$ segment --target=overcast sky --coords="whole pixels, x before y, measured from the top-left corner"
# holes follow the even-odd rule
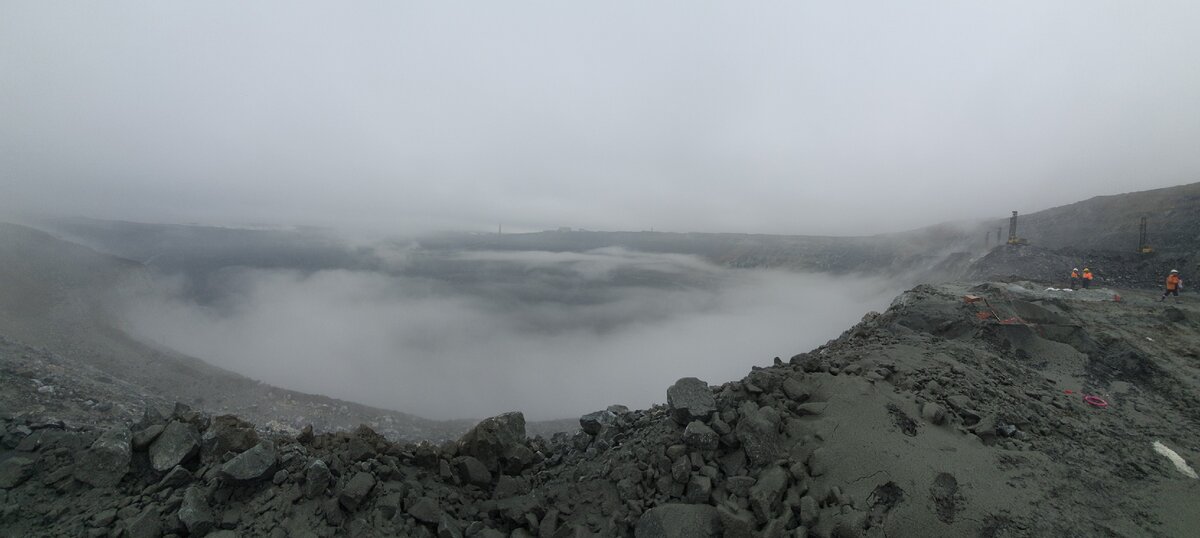
[[[1099,195],[1200,181],[1200,2],[1186,1],[826,2],[53,2],[0,0],[0,209],[172,222],[308,224],[402,232],[430,229],[512,230],[567,226],[597,229],[851,234],[881,232],[951,219],[1004,216],[1010,208],[1030,211]]]

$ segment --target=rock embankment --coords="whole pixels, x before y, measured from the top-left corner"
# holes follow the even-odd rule
[[[664,391],[668,404],[641,411],[615,406],[583,416],[577,433],[528,438],[523,415],[508,413],[482,421],[455,442],[395,443],[365,426],[346,433],[268,432],[232,416],[211,416],[181,405],[160,413],[155,406],[133,421],[93,429],[32,421],[10,413],[0,426],[0,536],[297,536],[561,537],[574,536],[696,537],[711,536],[1187,536],[1199,526],[1197,483],[1154,448],[1161,442],[1194,468],[1200,455],[1199,375],[1200,317],[1193,305],[1162,306],[1134,293],[1119,303],[1048,296],[1010,285],[918,287],[824,346],[715,387],[695,378],[682,379]],[[981,315],[982,303],[962,300],[968,294],[984,297],[995,314]],[[1084,403],[1084,394],[1105,400],[1104,408]]]

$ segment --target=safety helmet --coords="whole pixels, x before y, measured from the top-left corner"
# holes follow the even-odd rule
[[[1173,269],[1169,272],[1172,273],[1178,273],[1179,271],[1175,269]]]
[[[1076,271],[1080,270],[1076,267],[1077,268],[1073,268],[1073,271]]]

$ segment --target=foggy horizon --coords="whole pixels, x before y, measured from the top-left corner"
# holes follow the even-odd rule
[[[1200,49],[1200,5],[1181,3],[1078,2],[1023,2],[994,6],[948,6],[936,3],[736,6],[680,4],[579,6],[532,2],[480,5],[432,3],[331,5],[302,3],[172,5],[139,1],[83,6],[30,3],[9,5],[0,27],[0,169],[5,177],[0,214],[36,212],[149,222],[288,225],[409,234],[439,230],[492,231],[499,224],[514,232],[558,228],[826,235],[867,235],[1053,207],[1097,196],[1196,182],[1200,173],[1200,70],[1183,51]]]

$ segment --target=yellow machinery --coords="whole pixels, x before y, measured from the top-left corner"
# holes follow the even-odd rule
[[[1013,245],[1022,245],[1027,244],[1027,240],[1017,236],[1017,221],[1018,211],[1012,211],[1012,215],[1009,224],[1009,237],[1006,244]]]
[[[1148,242],[1147,225],[1147,217],[1144,216],[1140,218],[1139,229],[1139,240],[1137,253],[1145,255],[1152,254],[1154,251]]]

